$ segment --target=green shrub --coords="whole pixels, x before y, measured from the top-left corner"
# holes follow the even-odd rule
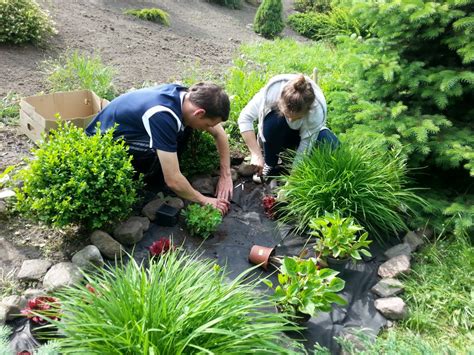
[[[365,227],[371,235],[384,239],[394,236],[396,232],[408,229],[404,219],[406,214],[416,214],[413,207],[423,205],[422,200],[414,194],[412,190],[406,187],[407,183],[406,172],[406,162],[399,152],[384,151],[379,145],[369,144],[344,142],[340,147],[333,151],[328,144],[317,147],[303,157],[293,169],[290,175],[281,177],[285,184],[280,188],[279,201],[283,202],[281,209],[283,215],[282,219],[296,224],[299,230],[307,228],[311,219],[323,216],[325,212],[334,212],[338,211],[345,216],[352,216],[357,223]]]
[[[99,270],[96,278],[86,277],[89,284],[93,287],[91,292],[85,287],[67,289],[58,295],[65,311],[61,321],[56,323],[64,337],[59,339],[62,353],[141,354],[240,354],[250,353],[289,354],[293,352],[280,345],[281,331],[290,329],[282,315],[265,310],[273,305],[256,290],[256,281],[242,282],[244,275],[228,283],[224,274],[210,261],[200,261],[194,256],[188,256],[178,252],[171,252],[152,260],[148,268],[137,264],[133,258],[125,265],[118,265],[109,270]]]
[[[209,2],[214,3],[228,7],[234,9],[240,9],[242,5],[241,2],[241,0],[208,0]]]
[[[332,1],[330,0],[294,0],[294,7],[295,11],[302,12],[302,13],[311,12],[315,12],[324,13],[330,11],[332,7]]]
[[[297,13],[289,15],[287,20],[290,27],[297,32],[304,36],[314,40],[326,40],[330,41],[334,40],[337,35],[353,35],[366,37],[369,33],[369,25],[360,23],[357,19],[352,16],[347,8],[337,7],[327,13],[318,13],[314,12],[304,13]]]
[[[214,138],[207,132],[193,130],[190,138],[183,153],[179,159],[180,169],[184,175],[190,177],[194,175],[204,174],[208,174],[218,168],[220,163],[219,156]]]
[[[2,24],[0,27],[0,43],[8,43],[19,44],[31,42],[36,43],[42,42],[49,36],[56,33],[53,22],[50,18],[48,13],[41,9],[35,0],[0,0],[0,21]]]
[[[18,125],[20,107],[19,105],[21,98],[17,93],[13,92],[9,92],[0,102],[0,122],[6,125]]]
[[[52,131],[48,139],[40,142],[39,148],[33,152],[34,156],[27,167],[19,172],[16,178],[23,182],[23,186],[17,190],[17,209],[43,222],[57,226],[63,226],[74,223],[83,225],[91,229],[98,229],[127,216],[136,198],[136,189],[139,185],[133,179],[134,171],[131,163],[131,159],[126,150],[124,143],[113,140],[113,132],[109,131],[103,135],[97,134],[91,137],[86,136],[83,130],[69,123],[60,123],[58,129]]]
[[[215,208],[211,205],[200,206],[199,204],[190,204],[187,208],[182,211],[182,214],[185,218],[186,227],[192,236],[199,236],[205,239],[211,236],[216,230],[219,225],[222,221],[222,216],[219,210]]]
[[[258,9],[257,10],[254,21],[254,25],[253,27],[255,32],[262,35],[263,37],[271,39],[275,37],[282,32],[284,27],[284,23],[282,17],[282,13],[283,9],[282,4],[282,0],[263,0]]]
[[[113,78],[116,70],[103,64],[99,56],[94,56],[84,55],[77,51],[69,52],[55,60],[46,61],[44,64],[44,70],[48,76],[47,80],[50,90],[54,92],[61,91],[81,90],[83,89],[93,91],[100,97],[112,100],[117,95],[113,83]]]
[[[169,27],[169,14],[163,10],[156,8],[146,8],[144,9],[133,9],[125,10],[123,14],[131,15],[143,20],[159,23]]]

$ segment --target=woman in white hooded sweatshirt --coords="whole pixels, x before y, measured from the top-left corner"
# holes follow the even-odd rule
[[[327,106],[323,93],[317,84],[308,77],[300,74],[283,74],[274,77],[255,95],[242,111],[238,120],[239,128],[245,142],[251,153],[251,164],[255,167],[256,177],[275,176],[279,155],[284,149],[296,149],[296,159],[316,142],[326,142],[335,147],[339,144],[338,138],[326,127]],[[258,143],[254,130],[253,122],[258,119]],[[253,180],[259,182],[259,178]]]

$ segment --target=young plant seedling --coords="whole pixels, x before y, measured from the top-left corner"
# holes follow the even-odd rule
[[[222,221],[222,217],[221,213],[217,209],[210,205],[202,206],[195,204],[190,204],[186,209],[182,211],[182,215],[185,217],[185,221],[187,228],[192,236],[199,236],[206,239],[212,235],[216,230],[218,226]]]

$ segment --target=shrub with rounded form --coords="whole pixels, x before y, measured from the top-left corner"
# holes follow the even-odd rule
[[[48,13],[41,9],[35,0],[0,0],[0,43],[8,43],[19,44],[31,42],[34,43],[42,42],[46,37],[56,33],[53,22],[50,18]]]
[[[219,168],[219,156],[215,142],[212,136],[208,132],[193,130],[190,138],[186,145],[186,149],[184,149],[183,153],[179,158],[179,163],[182,174],[188,177],[201,174],[207,174]]]
[[[192,236],[199,236],[205,239],[211,236],[216,230],[219,225],[222,221],[222,216],[219,210],[215,208],[211,205],[200,206],[199,204],[194,203],[189,205],[186,209],[182,211],[182,214],[185,218],[186,227]]]
[[[57,129],[52,131],[47,139],[40,142],[39,148],[33,152],[34,158],[29,161],[29,165],[18,173],[17,178],[24,183],[17,191],[17,208],[40,221],[57,226],[64,226],[70,224],[79,224],[91,229],[98,229],[127,216],[137,197],[136,189],[140,184],[133,179],[134,171],[123,141],[114,141],[112,129],[103,135],[98,134],[88,138],[83,130],[70,123],[62,122]]]
[[[131,258],[127,265],[118,265],[108,270],[102,269],[93,277],[86,276],[87,281],[95,290],[91,293],[85,286],[63,290],[58,296],[64,309],[62,320],[54,323],[65,337],[59,339],[62,353],[139,354],[285,354],[295,353],[281,345],[282,331],[291,329],[283,315],[271,312],[272,303],[256,290],[257,281],[242,282],[248,271],[233,281],[226,281],[225,275],[210,261],[198,260],[196,256],[171,251],[151,260],[148,269]]]
[[[394,236],[397,231],[408,230],[404,218],[409,214],[415,214],[414,206],[419,206],[425,204],[423,200],[414,194],[413,189],[407,188],[406,161],[399,151],[389,151],[385,150],[377,144],[370,144],[343,142],[341,146],[333,151],[329,145],[323,145],[316,147],[309,153],[302,157],[289,176],[282,177],[284,183],[278,195],[281,203],[279,210],[282,211],[284,221],[297,224],[300,231],[307,228],[312,218],[322,217],[325,212],[333,213],[337,211],[346,216],[351,216],[371,234],[382,239]]]
[[[282,17],[282,0],[263,0],[262,4],[258,7],[254,21],[254,31],[260,34],[266,38],[273,38],[280,34],[284,27],[284,23]]]
[[[143,20],[159,23],[169,27],[169,14],[163,10],[156,8],[147,8],[145,9],[133,9],[127,10],[123,13],[134,16]]]

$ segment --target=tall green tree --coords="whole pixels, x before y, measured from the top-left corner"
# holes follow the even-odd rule
[[[283,23],[282,13],[283,9],[281,0],[263,0],[256,13],[254,21],[254,31],[260,34],[266,38],[272,39],[273,38],[280,34],[284,27],[284,21]]]

